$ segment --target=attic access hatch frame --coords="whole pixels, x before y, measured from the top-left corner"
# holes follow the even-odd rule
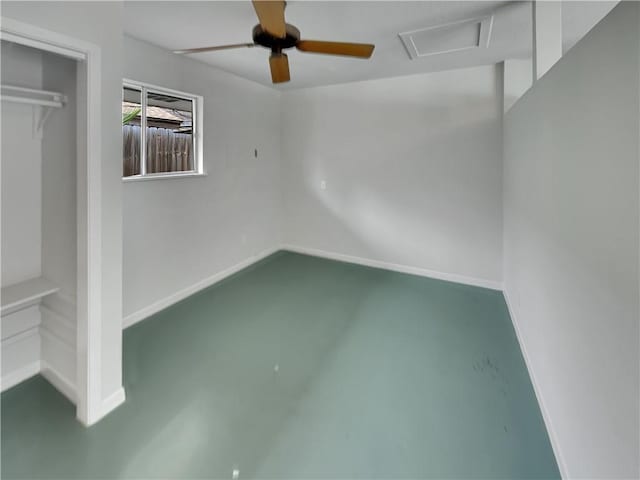
[[[488,48],[491,36],[494,18],[493,14],[487,16],[468,19],[412,30],[398,34],[410,58],[414,60],[421,58],[457,52],[479,48]],[[439,31],[446,33],[454,32],[457,30],[461,30],[466,27],[478,25],[478,38],[473,44],[462,46],[454,46],[437,51],[433,51],[421,53],[419,47],[413,38],[419,34],[426,33],[436,33]]]

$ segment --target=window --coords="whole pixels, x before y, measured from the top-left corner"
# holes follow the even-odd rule
[[[202,155],[202,138],[200,133],[202,126],[202,97],[136,82],[126,81],[123,87],[122,112],[123,140],[123,177],[127,179],[158,178],[203,174]]]

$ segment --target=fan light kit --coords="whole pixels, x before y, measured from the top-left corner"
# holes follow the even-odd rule
[[[299,29],[285,22],[284,11],[286,4],[285,0],[253,0],[252,2],[260,23],[253,28],[253,43],[246,43],[188,49],[173,51],[178,54],[190,54],[240,48],[248,48],[256,46],[261,46],[271,50],[269,61],[273,84],[286,82],[290,80],[290,75],[287,55],[282,50],[295,48],[302,52],[355,57],[367,59],[371,57],[375,46],[371,44],[352,43],[310,40],[301,40]]]

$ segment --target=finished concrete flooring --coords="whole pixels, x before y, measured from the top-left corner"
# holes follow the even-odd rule
[[[2,478],[148,478],[231,479],[234,468],[241,478],[340,479],[363,478],[547,479],[560,478],[549,440],[501,292],[282,252],[124,331],[124,378],[127,402],[99,423],[87,430],[75,420],[75,407],[39,376],[2,393]]]

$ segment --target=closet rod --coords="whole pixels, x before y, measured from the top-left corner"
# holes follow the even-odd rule
[[[33,99],[21,97],[16,97],[12,96],[2,95],[2,100],[17,103],[45,106],[61,108],[64,104],[60,102],[43,100],[37,99]]]
[[[66,103],[67,97],[62,93],[36,89],[29,88],[10,85],[1,85],[2,92],[1,99],[4,101],[8,101],[26,104],[60,108]]]

